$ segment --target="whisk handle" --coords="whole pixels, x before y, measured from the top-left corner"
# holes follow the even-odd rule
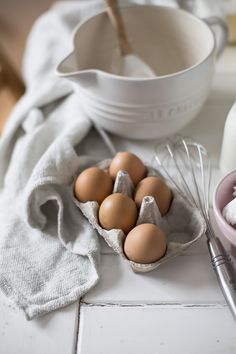
[[[212,239],[208,239],[207,241],[209,252],[211,256],[212,265],[217,277],[222,290],[224,296],[233,315],[236,321],[236,278],[233,264],[231,259],[229,255],[225,251],[221,242],[216,236]]]

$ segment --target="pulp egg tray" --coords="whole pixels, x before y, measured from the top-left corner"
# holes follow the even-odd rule
[[[170,186],[173,194],[173,198],[171,206],[168,212],[165,216],[161,216],[159,209],[153,197],[149,196],[144,197],[140,208],[136,224],[137,225],[144,223],[152,223],[157,225],[165,234],[167,238],[167,250],[164,256],[160,259],[153,263],[147,264],[141,264],[128,260],[123,251],[123,246],[126,235],[121,229],[106,230],[101,227],[98,221],[98,212],[99,206],[96,201],[90,201],[83,203],[74,198],[74,201],[84,215],[93,227],[104,239],[108,245],[126,261],[127,261],[134,272],[147,272],[156,268],[165,262],[181,253],[199,239],[205,232],[206,227],[205,222],[198,209],[194,206],[181,194]],[[113,193],[123,193],[133,198],[134,186],[127,172],[123,171],[119,171],[114,182]],[[163,178],[153,167],[146,166],[147,172],[147,176],[157,176]],[[101,161],[97,166],[105,170],[109,169],[110,159]]]

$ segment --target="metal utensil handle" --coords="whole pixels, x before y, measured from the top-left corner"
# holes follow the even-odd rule
[[[104,0],[107,6],[106,10],[110,19],[111,22],[117,33],[119,44],[120,49],[123,56],[133,53],[133,51],[128,39],[124,24],[120,12],[118,5],[117,0]]]
[[[224,296],[233,315],[236,321],[236,281],[235,274],[232,261],[229,255],[225,253],[223,246],[220,241],[217,237],[213,238],[208,238],[207,243],[212,262],[213,268],[215,272],[222,290]]]

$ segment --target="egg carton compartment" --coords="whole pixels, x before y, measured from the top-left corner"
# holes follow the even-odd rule
[[[99,206],[97,202],[93,201],[82,203],[75,198],[74,201],[81,211],[91,224],[104,239],[111,248],[129,263],[133,271],[138,272],[148,272],[156,268],[165,262],[183,252],[200,238],[205,233],[206,227],[205,222],[198,209],[187,200],[183,195],[173,188],[165,181],[167,185],[171,188],[173,195],[172,203],[168,212],[165,216],[161,216],[161,214],[153,196],[145,196],[142,201],[137,220],[136,225],[147,223],[152,223],[158,226],[165,234],[167,238],[167,250],[164,256],[155,262],[147,264],[138,263],[128,260],[124,253],[123,248],[124,241],[126,236],[122,230],[118,229],[106,230],[101,227],[98,220],[98,214]],[[119,171],[115,180],[113,189],[113,193],[124,193],[132,198],[135,188],[127,172],[123,171]],[[156,169],[146,165],[147,172],[147,176],[155,176],[163,178]],[[100,162],[97,166],[105,170],[109,168],[111,160],[107,159]]]

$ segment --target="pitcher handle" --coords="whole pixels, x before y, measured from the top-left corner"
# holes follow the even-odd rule
[[[228,27],[225,21],[219,17],[215,16],[211,16],[209,17],[203,19],[203,20],[211,29],[215,37],[216,43],[216,57],[218,58],[222,53],[225,47],[228,37]],[[218,29],[220,31],[217,31],[217,27]]]

